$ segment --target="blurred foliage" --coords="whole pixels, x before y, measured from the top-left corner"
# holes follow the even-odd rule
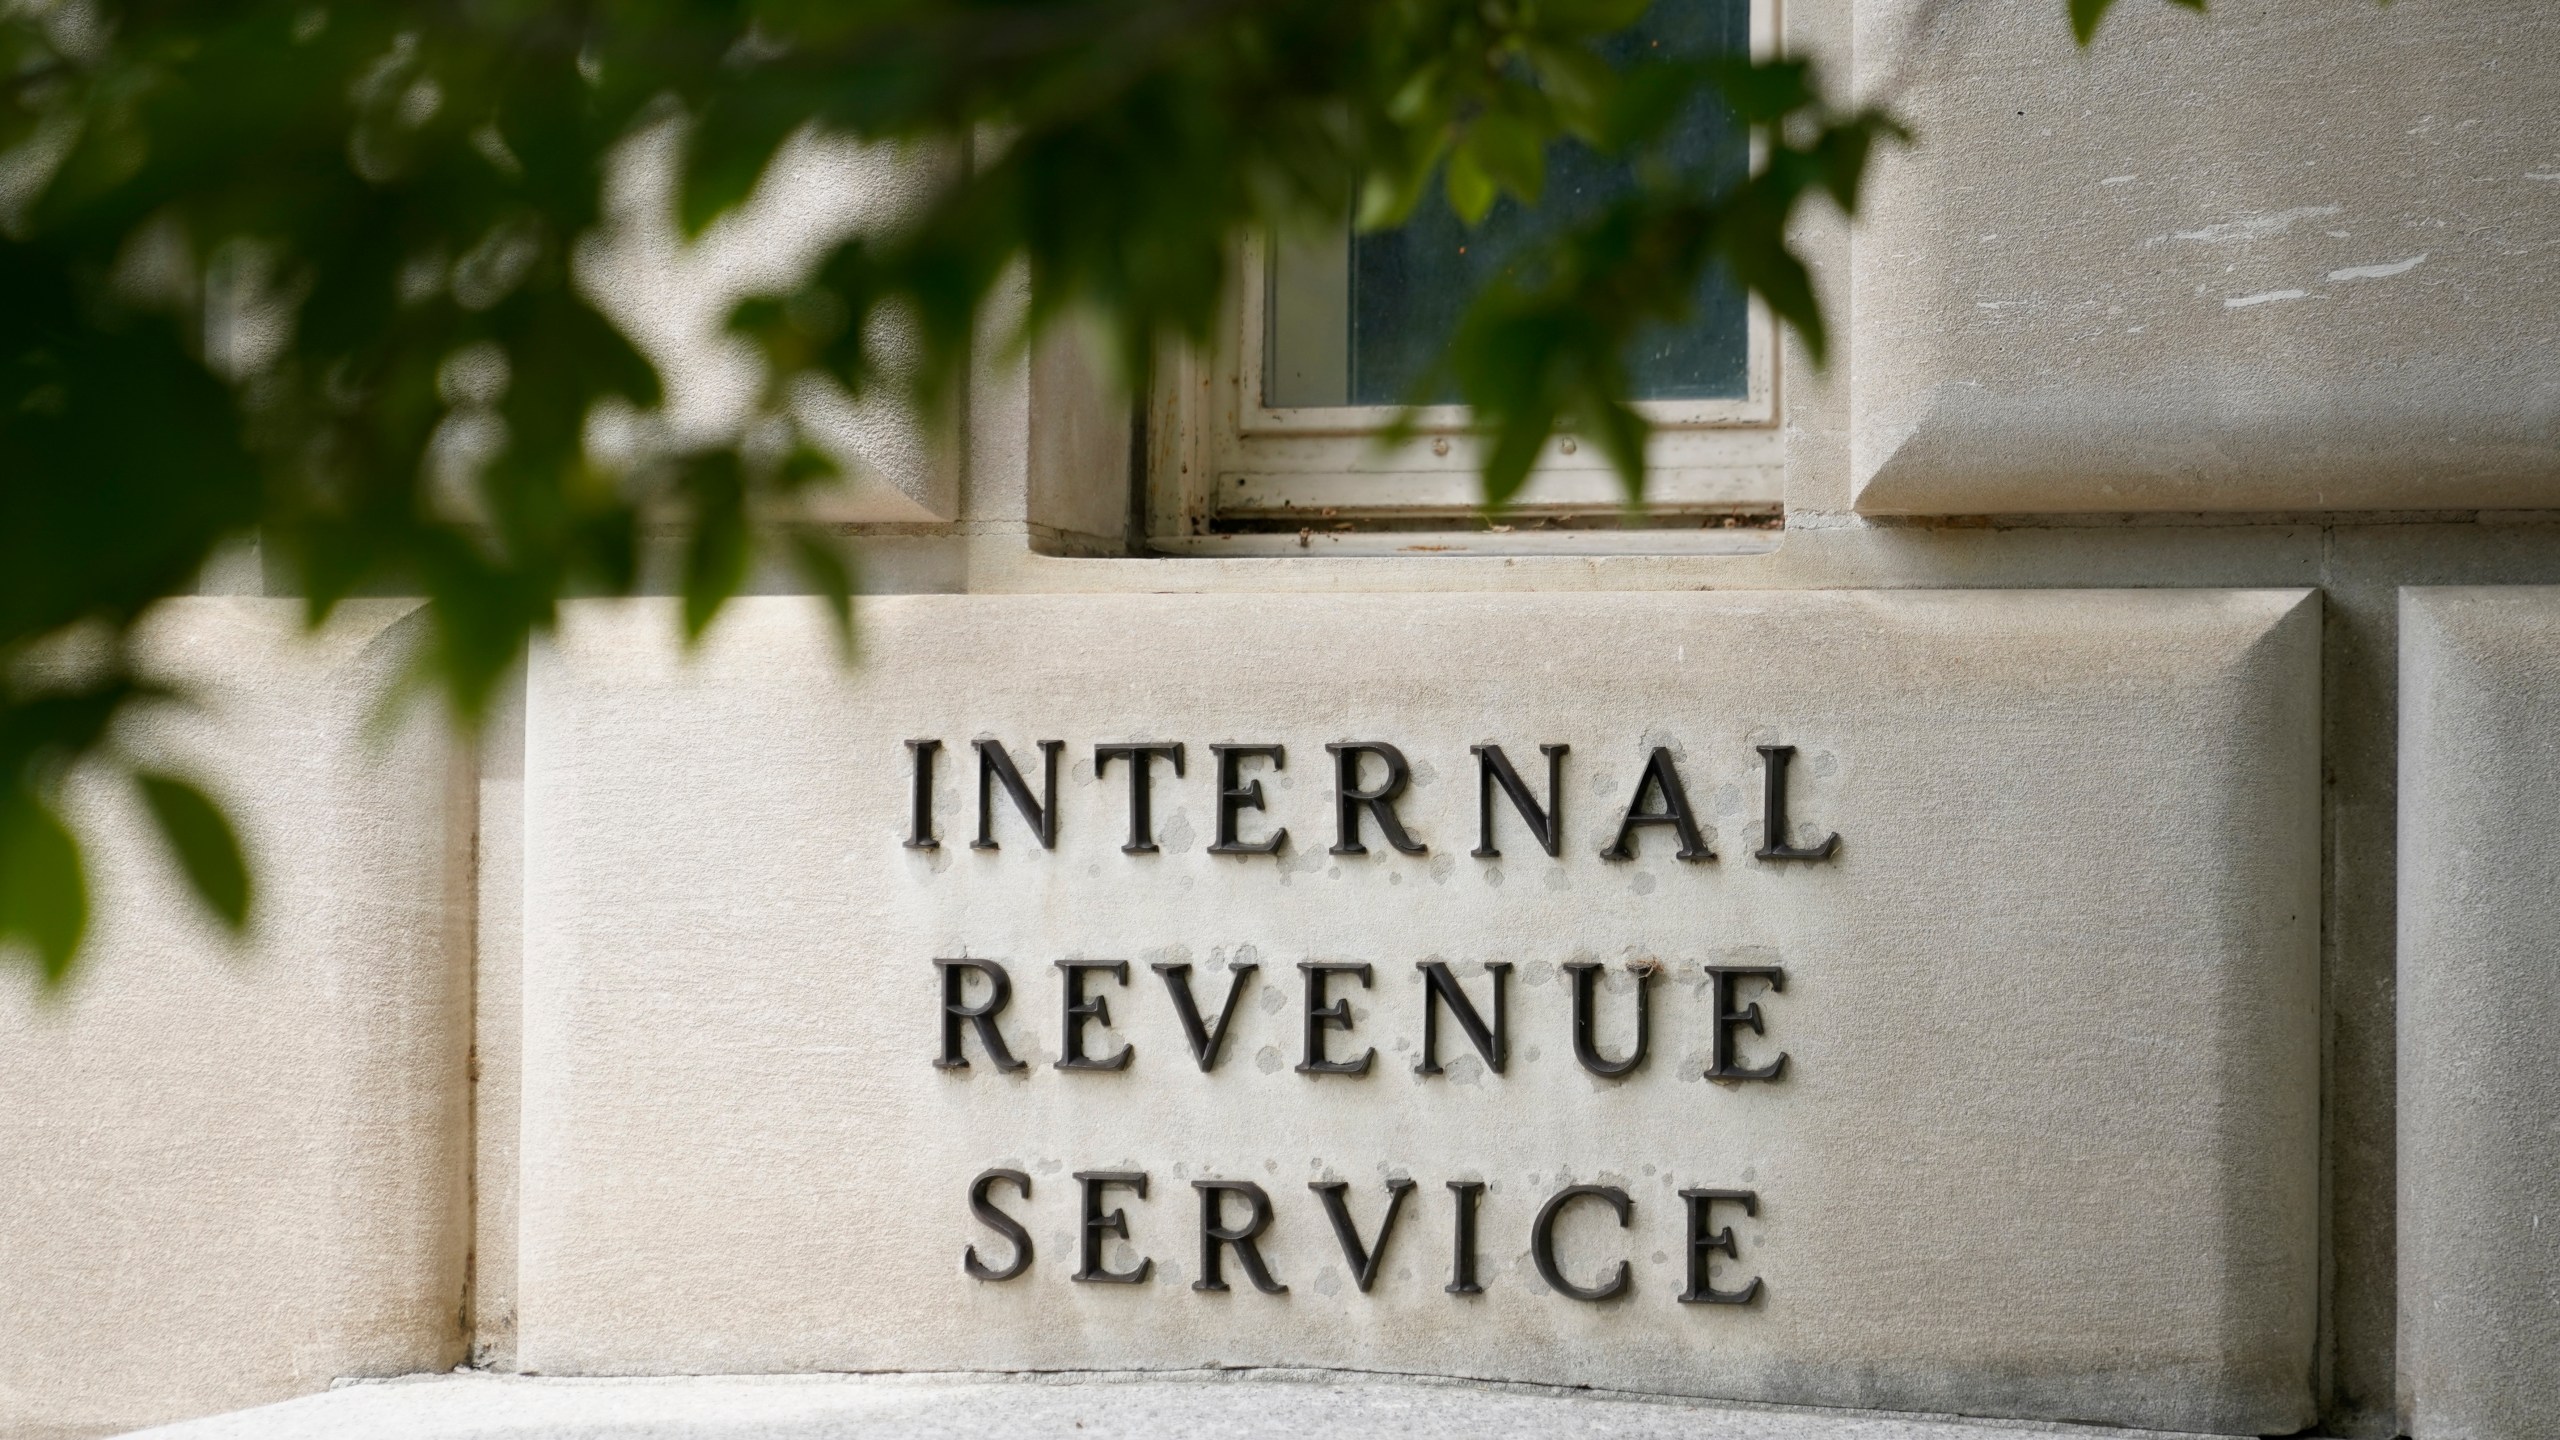
[[[2105,17],[2117,5],[2117,0],[2067,0],[2068,17],[2075,40],[2084,47],[2091,42]],[[2207,0],[2168,0],[2172,4],[2200,13],[2207,9]]]
[[[577,247],[602,223],[607,163],[635,133],[682,127],[681,219],[696,231],[746,198],[784,140],[807,127],[963,159],[902,224],[837,244],[795,291],[750,300],[734,319],[770,360],[769,422],[794,374],[820,369],[857,394],[887,386],[928,415],[951,403],[992,292],[1028,274],[1017,343],[1070,315],[1094,321],[1133,388],[1169,345],[1207,342],[1245,235],[1355,206],[1362,225],[1392,225],[1434,184],[1472,221],[1505,193],[1535,203],[1549,145],[1569,140],[1630,161],[1644,182],[1483,295],[1443,363],[1489,433],[1486,496],[1498,504],[1557,426],[1593,434],[1640,496],[1644,421],[1619,399],[1625,339],[1648,322],[1675,322],[1705,267],[1723,264],[1821,355],[1824,320],[1787,225],[1808,196],[1853,208],[1872,147],[1902,131],[1881,111],[1833,108],[1804,60],[1653,56],[1613,68],[1598,53],[1647,0],[494,0],[20,0],[0,14],[0,951],[30,951],[48,982],[67,974],[87,920],[81,858],[61,802],[75,766],[128,782],[215,916],[237,929],[251,913],[250,877],[229,823],[205,795],[118,748],[118,716],[166,700],[137,657],[137,625],[229,543],[255,535],[270,583],[305,598],[313,625],[357,592],[425,596],[428,626],[416,673],[472,721],[567,595],[632,593],[656,538],[675,547],[685,629],[699,636],[768,546],[850,625],[851,562],[830,536],[783,524],[793,494],[827,473],[811,448],[766,423],[717,442],[598,457],[596,417],[659,406],[659,375],[580,286]],[[1699,95],[1719,96],[1752,128],[1755,167],[1724,194],[1644,160]],[[2084,36],[2104,3],[2068,0]]]

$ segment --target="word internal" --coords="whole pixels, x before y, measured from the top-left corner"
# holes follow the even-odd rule
[[[1412,780],[1411,766],[1398,746],[1382,741],[1328,743],[1335,774],[1333,855],[1366,855],[1365,830],[1372,825],[1388,846],[1407,856],[1425,855],[1429,847],[1405,826],[1396,805]],[[1479,844],[1470,854],[1479,859],[1501,858],[1496,840],[1497,790],[1548,857],[1561,855],[1566,744],[1541,744],[1547,767],[1546,796],[1537,797],[1498,744],[1472,745],[1479,774]],[[1013,756],[996,739],[976,739],[977,831],[971,849],[997,850],[995,791],[1001,788],[1042,849],[1056,848],[1059,820],[1057,771],[1063,740],[1038,741],[1043,786],[1036,798]],[[1670,750],[1654,747],[1601,859],[1635,861],[1641,832],[1664,827],[1679,841],[1674,857],[1685,862],[1715,861]],[[1250,813],[1267,808],[1262,780],[1242,773],[1248,761],[1283,770],[1287,751],[1282,744],[1211,744],[1216,792],[1216,833],[1209,854],[1278,857],[1289,835],[1285,826],[1250,840],[1243,833]],[[1187,747],[1183,742],[1134,742],[1095,745],[1093,761],[1097,778],[1114,762],[1124,763],[1129,782],[1127,854],[1155,853],[1153,800],[1158,761],[1168,764],[1177,779],[1185,775]],[[1763,843],[1753,858],[1774,863],[1832,859],[1841,841],[1836,831],[1810,846],[1789,844],[1788,772],[1796,746],[1763,744]],[[913,786],[907,849],[939,849],[933,782],[941,739],[905,741],[912,758]]]

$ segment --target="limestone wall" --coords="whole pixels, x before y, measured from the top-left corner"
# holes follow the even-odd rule
[[[865,478],[835,511],[863,552],[865,657],[846,671],[776,574],[686,662],[660,604],[582,607],[478,749],[372,720],[407,606],[361,604],[312,646],[254,573],[166,613],[158,653],[208,701],[149,730],[236,805],[270,888],[262,930],[237,952],[201,925],[121,795],[81,791],[104,836],[98,941],[64,1004],[7,991],[0,1043],[1,1436],[86,1435],[460,1361],[561,1373],[1305,1362],[2203,1430],[2498,1439],[2552,1434],[2555,1327],[2548,966],[2551,602],[2560,574],[2556,16],[2532,0],[2231,0],[2206,18],[2129,1],[2086,56],[2043,0],[1786,5],[1785,33],[1911,109],[1924,143],[1886,164],[1862,227],[1806,229],[1841,335],[1830,370],[1784,360],[1785,526],[1739,536],[1210,537],[1133,546],[1130,414],[1067,348],[987,363],[951,447],[839,415]],[[1568,963],[1586,950],[1627,988],[1629,958],[1659,959],[1656,1072],[1612,1082],[1570,1059]],[[1567,849],[1478,859],[1472,745],[1493,741],[1544,794],[1537,745],[1567,743]],[[1426,960],[1485,1002],[1505,959],[1517,1050],[1504,1074],[1415,1076]],[[1428,853],[1336,857],[1329,744],[1374,739],[1414,761],[1402,808]],[[1008,964],[1021,1077],[939,1070],[935,958]],[[1715,862],[1598,856],[1654,748],[1676,751]],[[1299,845],[1281,859],[1211,858],[1217,742],[1288,745],[1261,812]],[[1716,1085],[1705,967],[1747,953],[1787,972],[1736,1063],[1791,1056],[1785,1079]],[[1059,847],[1041,849],[998,789],[998,851],[972,851],[980,737],[1028,763],[1061,740]],[[1271,1202],[1268,1295],[1225,1253],[1228,1293],[1198,1292],[1201,1180],[1253,1180]],[[1367,1080],[1305,1075],[1303,960],[1371,963],[1343,1037],[1380,1053]],[[775,224],[839,225],[878,201],[878,157],[811,150],[765,203]],[[1062,1073],[1063,959],[1130,962],[1093,1047],[1137,1046],[1128,1072]],[[1711,1282],[1766,1281],[1750,1306],[1686,1305],[1686,1188],[1753,1192]],[[1127,855],[1126,764],[1091,773],[1096,743],[1185,741],[1188,772],[1161,774],[1163,853]],[[1798,746],[1794,818],[1843,842],[1824,862],[1757,861],[1762,742]],[[1222,1070],[1199,1072],[1156,962],[1220,997],[1244,945],[1258,958]],[[1161,1267],[1143,1288],[1072,1280],[1085,1232],[1079,1172],[1149,1173],[1101,1263]],[[1363,1296],[1311,1183],[1341,1180],[1365,1236],[1399,1177],[1416,1182],[1394,1252]],[[627,237],[600,280],[631,291],[759,264],[752,244],[685,259]],[[1566,1183],[1617,1188],[1556,1220],[1559,1273],[1584,1286],[1629,1261],[1627,1298],[1558,1294],[1532,1253],[1536,1212]],[[1455,1181],[1482,1181],[1481,1297],[1448,1294]],[[965,1193],[985,1169],[1037,1252],[1016,1280],[970,1279],[1009,1250]],[[938,850],[910,850],[912,739],[939,737]]]

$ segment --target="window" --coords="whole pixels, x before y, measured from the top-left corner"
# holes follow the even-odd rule
[[[1586,215],[1628,182],[1623,168],[1570,144],[1551,151],[1545,204],[1530,212],[1505,199],[1479,227],[1464,227],[1435,192],[1401,229],[1358,236],[1346,219],[1315,234],[1272,238],[1246,247],[1241,294],[1215,356],[1180,368],[1152,409],[1150,529],[1159,548],[1177,551],[1383,553],[1411,550],[1761,548],[1779,507],[1782,466],[1773,326],[1761,308],[1721,274],[1702,283],[1688,324],[1643,337],[1630,360],[1641,408],[1655,423],[1646,529],[1625,529],[1617,480],[1595,448],[1559,436],[1494,537],[1481,533],[1475,451],[1461,406],[1429,404],[1417,438],[1389,450],[1376,436],[1416,388],[1472,293],[1528,241]],[[1660,0],[1629,42],[1714,50],[1766,44],[1766,0]],[[1743,132],[1705,105],[1684,130],[1676,160],[1712,174],[1740,174],[1749,161]]]

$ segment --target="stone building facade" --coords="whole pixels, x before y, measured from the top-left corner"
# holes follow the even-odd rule
[[[1752,22],[1896,99],[1921,143],[1884,161],[1861,222],[1806,232],[1838,334],[1821,370],[1755,321],[1745,392],[1664,441],[1664,511],[1629,528],[1562,444],[1518,515],[1487,529],[1464,509],[1464,437],[1395,460],[1251,402],[1260,310],[1137,412],[1093,381],[1070,343],[982,367],[955,437],[852,410],[833,420],[861,475],[826,503],[862,541],[861,657],[845,666],[816,608],[776,581],[685,655],[668,601],[576,605],[505,714],[473,743],[376,714],[414,607],[366,600],[313,643],[248,555],[159,616],[154,653],[209,703],[146,738],[230,797],[269,887],[251,944],[216,940],[117,799],[96,797],[101,919],[72,994],[0,1001],[0,1436],[82,1436],[457,1364],[567,1376],[1304,1365],[2213,1433],[2516,1438],[2559,1434],[2560,933],[2560,10],[2528,0],[2224,0],[2209,19],[2129,5],[2085,54],[2044,3],[1786,0]],[[704,329],[720,284],[789,250],[749,224],[680,251],[632,221],[595,267],[705,416],[737,379]],[[859,223],[907,182],[879,162],[810,149],[759,200],[772,226]]]

